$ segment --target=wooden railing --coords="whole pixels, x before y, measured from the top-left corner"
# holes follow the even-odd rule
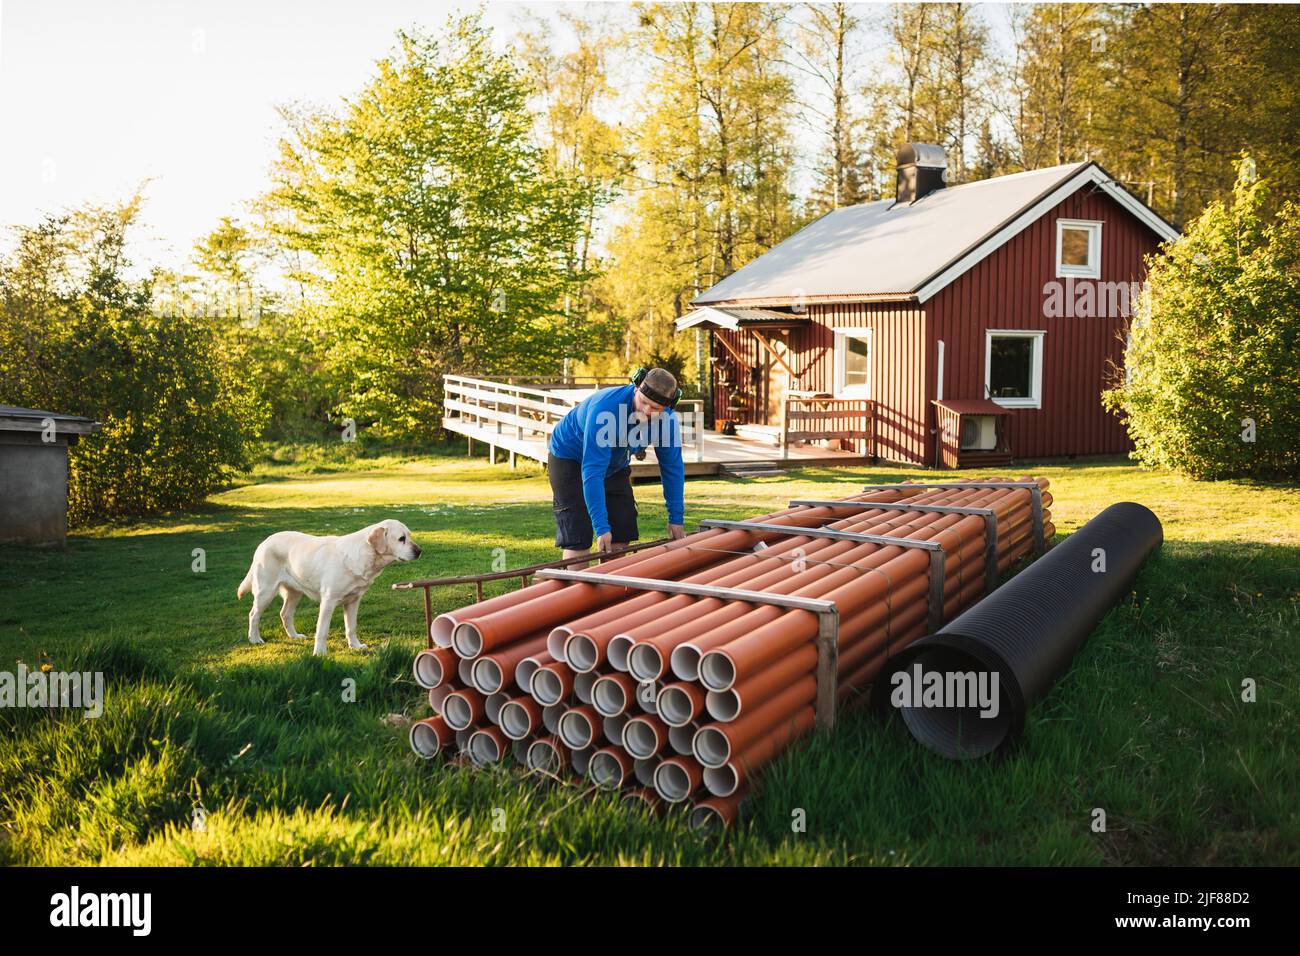
[[[510,434],[518,441],[533,439],[547,439],[555,426],[576,403],[568,398],[554,395],[543,389],[504,383],[464,376],[444,375],[444,414],[448,417],[457,417],[469,424],[492,429],[498,434]]]
[[[783,458],[788,458],[790,444],[795,443],[840,438],[853,440],[864,457],[874,456],[874,403],[868,399],[823,397],[819,396],[788,396],[783,399],[782,429],[780,443]]]
[[[528,443],[540,442],[544,449],[551,433],[559,422],[579,401],[571,396],[557,395],[549,388],[508,383],[458,375],[444,375],[444,423],[448,428],[489,444],[493,462],[498,444],[508,449],[512,465],[516,452],[524,451]],[[704,461],[703,401],[699,400],[681,400],[676,410],[681,426],[684,457],[693,455],[696,461]],[[566,387],[579,388],[584,387],[570,382]],[[458,419],[455,424],[446,423],[447,418]]]

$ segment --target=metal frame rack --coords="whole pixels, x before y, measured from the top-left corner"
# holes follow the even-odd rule
[[[746,602],[808,611],[818,615],[816,685],[816,726],[829,729],[835,724],[838,681],[839,610],[833,601],[736,588],[570,569],[569,565],[610,559],[667,543],[665,539],[633,545],[614,552],[598,553],[486,574],[395,583],[393,589],[424,588],[427,646],[432,647],[431,627],[433,619],[430,588],[473,583],[478,600],[482,602],[484,582],[519,578],[523,587],[533,578]],[[702,520],[698,527],[815,537],[924,550],[929,555],[929,625],[932,631],[941,627],[944,603],[945,551],[937,541],[886,535],[875,535],[821,527],[808,528],[757,521]],[[921,503],[853,501],[838,499],[793,499],[788,505],[851,509],[945,513],[982,516],[985,526],[985,589],[988,594],[997,586],[998,523],[994,509]],[[1035,557],[1045,552],[1042,489],[1034,482],[916,482],[863,486],[863,492],[895,490],[969,490],[1021,488],[1030,490]]]

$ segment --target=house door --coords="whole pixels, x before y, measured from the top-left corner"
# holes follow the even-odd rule
[[[790,377],[786,368],[765,350],[766,362],[766,381],[765,394],[766,398],[765,417],[766,424],[780,428],[783,424],[786,395],[790,387]],[[788,330],[781,330],[778,334],[772,335],[769,340],[774,348],[789,362],[791,355]]]

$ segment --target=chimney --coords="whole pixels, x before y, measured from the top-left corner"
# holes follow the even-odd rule
[[[897,151],[897,177],[895,205],[902,203],[914,203],[934,191],[945,187],[946,175],[946,154],[943,148],[937,145],[921,143],[907,143]]]

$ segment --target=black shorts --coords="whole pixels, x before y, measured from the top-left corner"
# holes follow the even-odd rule
[[[592,547],[594,533],[582,486],[581,464],[576,461],[557,457],[550,453],[548,457],[548,473],[553,495],[553,508],[556,525],[556,547],[577,551]],[[628,543],[638,539],[637,509],[631,482],[630,466],[605,478],[605,501],[613,542]]]

